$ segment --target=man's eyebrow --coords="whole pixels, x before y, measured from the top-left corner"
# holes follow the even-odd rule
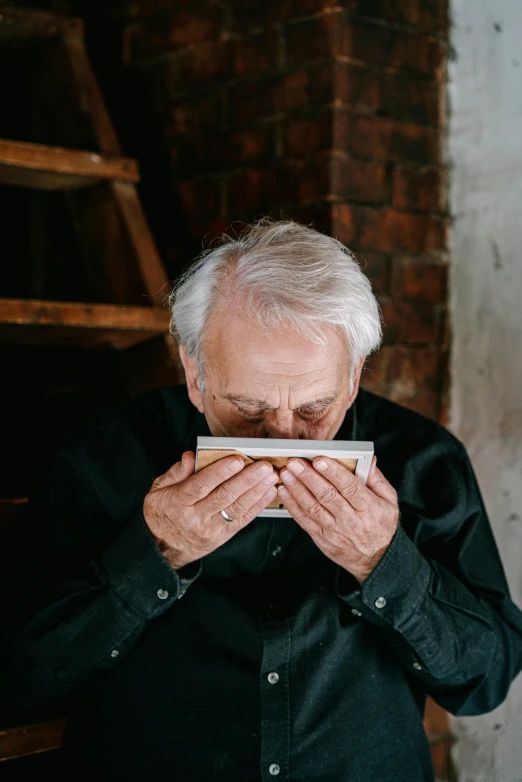
[[[245,395],[235,395],[231,394],[224,392],[226,393],[221,394],[222,398],[226,399],[234,403],[239,404],[244,404],[257,407],[268,410],[273,409],[272,407],[265,402]]]
[[[220,396],[236,404],[244,404],[256,407],[263,410],[272,410],[273,408],[265,402],[245,395],[236,395],[225,393]],[[302,404],[294,409],[301,410],[306,408],[319,407],[325,407],[334,402],[338,398],[339,394],[319,398]]]
[[[295,409],[300,409],[318,406],[323,407],[327,406],[332,403],[338,398],[339,394],[334,395],[326,397],[319,398],[310,402],[304,403]]]

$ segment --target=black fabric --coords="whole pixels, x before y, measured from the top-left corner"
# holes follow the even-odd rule
[[[434,777],[422,720],[426,693],[454,714],[478,714],[492,709],[502,702],[513,679],[522,666],[522,613],[511,601],[495,542],[467,454],[459,441],[437,423],[362,390],[335,438],[374,441],[379,467],[398,491],[402,521],[389,549],[361,589],[351,575],[326,558],[293,519],[257,518],[217,551],[176,573],[161,555],[142,515],[142,503],[154,479],[196,444],[196,436],[210,434],[204,417],[190,404],[184,387],[159,388],[81,422],[61,445],[29,501],[33,558],[29,556],[16,593],[24,596],[24,620],[14,646],[12,679],[17,700],[29,706],[52,698],[70,697],[72,710],[63,751],[74,759],[74,776],[114,782],[211,780],[221,782],[277,779],[298,782],[426,782]],[[277,776],[268,771],[272,763],[280,767]],[[280,677],[274,684],[267,677],[271,671]]]

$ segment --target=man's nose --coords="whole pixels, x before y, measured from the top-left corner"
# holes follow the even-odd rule
[[[285,414],[274,414],[265,420],[265,437],[276,439],[299,439],[299,425],[292,412]]]

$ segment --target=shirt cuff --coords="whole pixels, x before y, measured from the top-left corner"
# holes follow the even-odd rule
[[[186,590],[200,574],[202,570],[201,560],[190,563],[177,571],[171,567],[159,549],[145,521],[142,508],[139,508],[116,538],[102,554],[101,561],[112,587],[120,599],[138,613],[146,618],[153,618],[160,615],[184,594]]]
[[[356,588],[358,583],[349,572],[339,566],[336,574],[334,588],[337,596],[370,621],[381,626],[392,627],[398,630],[415,612],[427,595],[431,581],[432,573],[430,566],[400,525],[384,555],[374,570],[363,583],[361,587]]]

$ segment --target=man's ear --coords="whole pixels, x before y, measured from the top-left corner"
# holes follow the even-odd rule
[[[352,382],[353,384],[348,407],[352,405],[357,395],[359,388],[360,381],[363,367],[365,362],[365,358],[362,358],[358,363],[355,368]]]
[[[179,346],[179,350],[180,358],[184,368],[188,393],[190,399],[193,405],[197,408],[200,413],[204,413],[203,397],[200,388],[200,377],[198,368],[194,357],[187,354],[183,346]]]

